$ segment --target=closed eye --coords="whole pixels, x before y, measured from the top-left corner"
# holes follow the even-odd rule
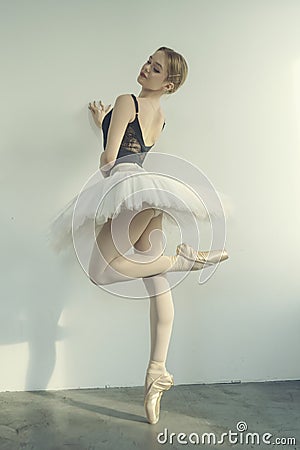
[[[157,73],[159,73],[161,72],[154,67],[154,71]],[[151,64],[151,61],[149,60],[148,59],[147,64]]]

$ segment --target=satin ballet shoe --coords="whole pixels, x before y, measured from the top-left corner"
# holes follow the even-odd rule
[[[149,373],[146,376],[144,405],[147,418],[150,424],[155,424],[159,421],[160,409],[160,403],[163,392],[169,390],[174,384],[174,379],[172,375],[167,372],[164,374],[162,374],[155,378]]]
[[[221,250],[201,251],[197,251],[187,244],[182,243],[177,246],[176,251],[177,255],[184,256],[187,260],[192,261],[196,263],[200,263],[204,265],[214,265],[225,260],[229,258],[228,254],[226,250]]]

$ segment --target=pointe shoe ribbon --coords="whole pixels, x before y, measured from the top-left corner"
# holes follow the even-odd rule
[[[147,389],[145,387],[145,394],[144,405],[148,421],[152,424],[156,424],[159,420],[160,408],[160,402],[163,392],[169,390],[174,384],[174,380],[173,375],[166,373],[161,375],[154,379],[152,378],[151,374],[147,374],[146,380],[152,379]]]
[[[198,262],[207,265],[213,265],[219,262],[221,262],[229,258],[227,251],[225,250],[197,251],[192,248],[192,247],[185,243],[182,243],[177,246],[176,251],[177,255],[183,255],[187,260]]]

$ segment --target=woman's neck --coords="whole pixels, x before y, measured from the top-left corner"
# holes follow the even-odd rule
[[[160,101],[161,95],[162,95],[160,91],[153,91],[142,88],[138,96],[138,98],[142,98],[149,99],[150,102],[154,105],[160,106]]]

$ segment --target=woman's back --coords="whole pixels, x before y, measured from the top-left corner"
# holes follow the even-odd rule
[[[153,147],[165,125],[164,119],[160,111],[151,112],[148,106],[142,103],[139,103],[134,94],[130,94],[134,102],[135,110],[134,115],[134,119],[129,122],[125,131],[116,159],[116,165],[120,162],[135,162],[142,166],[142,164],[147,152]],[[107,144],[107,138],[113,109],[112,108],[104,118],[102,124],[104,147],[104,151]],[[147,136],[151,135],[153,140],[153,144],[147,145],[148,141],[145,137],[144,130],[148,131]],[[126,156],[126,158],[122,160],[121,158]]]

